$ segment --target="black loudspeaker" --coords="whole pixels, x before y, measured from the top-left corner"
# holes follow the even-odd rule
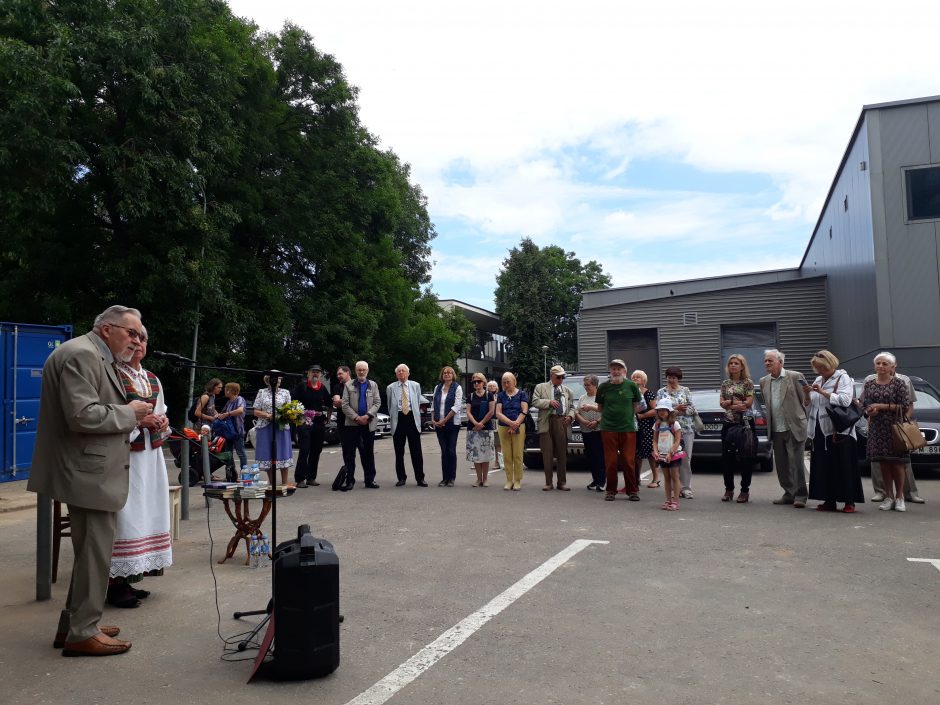
[[[275,629],[273,659],[263,665],[264,676],[277,679],[306,679],[327,676],[339,666],[340,657],[339,644],[339,561],[331,543],[311,535],[309,525],[300,525],[296,539],[281,544],[276,548],[273,560],[275,576],[274,615]]]

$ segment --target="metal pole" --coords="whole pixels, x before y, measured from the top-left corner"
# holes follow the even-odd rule
[[[548,377],[547,372],[547,354],[548,348],[547,344],[542,346],[543,356],[543,378],[547,380]]]
[[[37,498],[37,547],[36,570],[36,601],[50,600],[51,596],[52,574],[53,510],[52,497],[40,493]]]
[[[210,456],[209,451],[209,438],[208,434],[203,434],[201,437],[201,446],[203,466],[203,479],[204,485],[208,485],[211,480],[211,472],[209,464],[209,460]],[[206,507],[209,507],[209,497],[205,496]]]
[[[196,321],[194,329],[191,359],[195,362],[197,355],[200,321],[200,301],[197,297],[196,304]],[[187,404],[191,404],[194,396],[195,367],[190,368],[189,390]],[[207,215],[207,202],[206,193],[203,185],[200,181],[198,185],[203,201],[203,217],[205,222]],[[186,161],[194,173],[198,174],[198,170],[191,160],[187,159]],[[203,238],[203,243],[200,253],[200,262],[204,257],[205,247]]]
[[[189,440],[181,434],[180,443],[181,485],[181,520],[189,520]]]

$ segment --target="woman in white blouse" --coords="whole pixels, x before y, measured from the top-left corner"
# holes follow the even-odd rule
[[[461,412],[463,408],[463,390],[456,380],[456,373],[452,367],[446,366],[441,370],[440,383],[435,387],[432,405],[432,413],[433,423],[442,453],[442,480],[437,486],[442,487],[453,487],[456,478],[457,462],[456,450],[461,421]]]
[[[273,467],[281,470],[281,484],[288,485],[288,473],[293,463],[293,453],[289,426],[281,429],[276,421],[276,409],[290,401],[290,394],[288,390],[280,388],[282,378],[278,377],[275,386],[275,397],[273,403],[269,383],[269,376],[264,375],[265,387],[259,390],[253,405],[254,416],[258,419],[256,423],[255,458],[262,470],[267,470],[271,484],[275,485],[275,475]],[[275,455],[272,459],[271,448],[272,434],[275,434]]]
[[[807,422],[808,437],[812,444],[808,498],[823,501],[815,508],[819,511],[837,511],[837,502],[844,502],[843,511],[847,513],[855,512],[855,503],[865,501],[856,454],[856,437],[854,425],[843,431],[837,433],[826,409],[837,406],[848,407],[854,402],[854,380],[844,370],[838,368],[839,359],[828,350],[821,350],[811,358],[810,363],[818,375],[813,383],[804,387],[804,394],[808,395]]]

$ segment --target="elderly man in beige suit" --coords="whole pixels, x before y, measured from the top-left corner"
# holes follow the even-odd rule
[[[70,586],[55,642],[65,656],[102,656],[126,652],[132,644],[115,638],[118,628],[98,626],[104,608],[117,513],[126,504],[129,484],[129,434],[138,426],[162,431],[166,421],[153,415],[151,404],[139,400],[128,403],[114,366],[115,360],[129,361],[137,348],[142,326],[138,310],[114,305],[97,317],[91,332],[62,344],[50,355],[43,369],[36,448],[27,489],[68,504],[71,524],[71,537],[75,556]]]
[[[550,381],[536,385],[532,398],[532,406],[539,409],[537,424],[537,429],[542,456],[546,483],[542,490],[553,490],[553,468],[557,468],[557,490],[568,491],[566,476],[567,449],[568,445],[567,434],[575,416],[574,400],[571,390],[563,384],[566,374],[562,365],[554,365],[550,371]]]
[[[768,417],[768,431],[773,448],[775,466],[779,483],[785,493],[773,503],[780,505],[792,504],[796,509],[805,507],[808,493],[805,472],[804,453],[807,430],[806,406],[809,402],[809,388],[803,375],[799,372],[783,369],[784,354],[775,349],[765,351],[764,364],[768,374],[760,379],[760,384]]]

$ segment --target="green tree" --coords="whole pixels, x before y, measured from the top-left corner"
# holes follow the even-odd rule
[[[368,359],[377,373],[391,378],[395,362],[421,363],[430,370],[453,361],[460,333],[448,325],[428,291],[430,242],[435,234],[420,187],[410,182],[410,168],[389,151],[383,151],[359,119],[356,93],[336,59],[319,51],[305,31],[289,23],[277,34],[261,33],[253,24],[235,17],[222,0],[7,0],[0,11],[0,298],[0,319],[72,324],[84,331],[104,305],[122,303],[142,309],[154,348],[188,352],[196,322],[200,323],[199,363],[298,370],[315,361],[330,366]],[[164,376],[172,407],[182,414],[188,375],[168,372],[157,361],[150,365]]]
[[[502,322],[507,339],[507,349],[520,384],[528,388],[544,379],[542,345],[548,345],[548,360],[571,366],[577,362],[577,323],[583,291],[610,287],[611,279],[594,260],[583,264],[573,253],[553,245],[540,248],[529,238],[524,238],[519,245],[511,250],[496,278],[497,286],[495,293],[496,312]]]

